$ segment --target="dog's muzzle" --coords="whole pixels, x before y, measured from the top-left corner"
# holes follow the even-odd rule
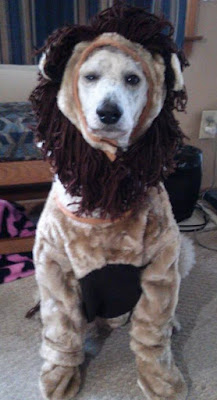
[[[101,122],[108,125],[115,124],[118,122],[122,115],[122,111],[119,108],[115,103],[108,102],[104,102],[103,105],[97,108],[96,112]]]

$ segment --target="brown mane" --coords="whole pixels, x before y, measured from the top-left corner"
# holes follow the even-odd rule
[[[100,208],[102,218],[109,214],[112,218],[116,218],[129,209],[136,209],[140,207],[146,195],[146,188],[156,185],[174,170],[174,154],[177,148],[182,142],[184,136],[178,124],[173,115],[173,110],[184,111],[187,100],[186,91],[175,92],[171,89],[174,82],[174,74],[170,64],[171,53],[178,53],[182,68],[188,65],[183,55],[179,54],[172,38],[173,29],[170,23],[149,13],[142,9],[117,4],[92,18],[90,27],[78,26],[66,26],[53,33],[41,51],[50,49],[45,67],[45,72],[52,80],[46,80],[40,75],[38,85],[31,95],[30,99],[38,119],[36,134],[37,141],[44,141],[43,148],[45,157],[49,159],[54,170],[67,190],[72,196],[77,195],[82,197],[78,214],[83,212],[90,213],[96,208]],[[104,153],[91,147],[83,138],[76,128],[61,112],[57,106],[56,97],[60,87],[62,74],[75,45],[79,42],[85,40],[92,40],[100,34],[114,31],[133,41],[138,42],[153,54],[157,53],[163,56],[166,66],[165,80],[167,88],[167,95],[163,109],[145,134],[125,152],[119,150],[117,158],[112,164]]]

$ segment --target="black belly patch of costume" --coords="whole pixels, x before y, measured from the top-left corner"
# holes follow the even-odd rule
[[[95,318],[97,316],[105,318],[114,318],[130,311],[134,308],[139,299],[141,294],[140,275],[146,266],[140,267],[136,267],[130,264],[108,264],[99,270],[95,270],[88,274],[86,276],[79,280],[81,286],[83,301],[83,308],[88,322],[92,322]]]

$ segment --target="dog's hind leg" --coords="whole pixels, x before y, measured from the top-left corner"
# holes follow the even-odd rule
[[[84,361],[83,346],[86,324],[82,315],[80,293],[78,283],[74,276],[73,272],[69,270],[66,273],[58,262],[58,256],[57,251],[50,246],[44,238],[36,241],[34,252],[34,257],[36,269],[36,277],[39,287],[41,303],[41,317],[43,326],[41,355],[45,361],[42,367],[40,378],[40,387],[43,398],[47,400],[71,400],[78,392],[80,385],[80,374],[79,365]]]
[[[180,275],[178,271],[179,241],[174,237],[168,237],[167,244],[153,258],[151,263],[143,273],[141,278],[142,294],[134,310],[132,318],[131,341],[131,349],[135,352],[138,371],[138,382],[145,396],[145,400],[185,400],[187,396],[187,390],[182,376],[174,363],[170,344],[173,325],[173,319],[177,303],[180,283]]]

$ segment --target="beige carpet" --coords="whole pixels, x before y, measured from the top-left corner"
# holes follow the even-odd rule
[[[183,281],[182,285],[178,310],[179,319],[182,325],[182,331],[173,336],[173,347],[177,363],[186,377],[189,388],[189,400],[217,400],[217,253],[196,246],[197,260],[197,265],[188,278]],[[34,277],[31,277],[0,286],[0,400],[41,400],[37,383],[41,362],[38,352],[40,340],[40,324],[38,320],[26,320],[24,316],[26,312],[32,305],[32,298],[35,286]],[[101,350],[95,357],[91,357],[87,371],[85,381],[77,400],[142,400],[143,396],[136,384],[136,374],[133,355],[129,349],[128,340],[128,333],[129,325],[113,332],[106,340]],[[201,233],[200,237],[208,244],[213,246],[217,245],[217,232]],[[89,342],[86,347],[95,354],[100,343]]]

